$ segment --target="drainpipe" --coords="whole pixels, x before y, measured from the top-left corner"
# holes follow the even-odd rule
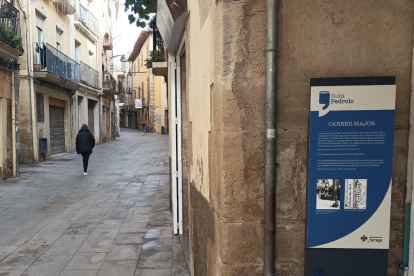
[[[116,111],[115,96],[113,95],[112,94],[111,98],[113,102],[113,116],[111,116],[112,118],[113,123],[111,124],[113,127],[113,133],[111,133],[111,136],[113,136],[113,140],[117,139],[116,138],[116,132],[115,127],[116,129],[116,124],[115,120],[116,118],[115,109]]]
[[[266,26],[267,30],[266,45],[266,70],[265,81],[266,85],[265,96],[265,174],[264,201],[264,267],[263,271],[265,276],[275,276],[275,256],[276,240],[275,236],[276,206],[276,106],[277,84],[277,0],[266,0]]]
[[[16,171],[16,177],[19,177],[19,127],[18,123],[19,121],[18,117],[19,101],[19,76],[17,60],[15,60],[14,63],[14,80],[15,108],[15,155],[16,155],[15,159],[16,165],[15,163]]]
[[[99,98],[99,144],[102,145],[102,114],[101,107],[102,109],[101,104],[101,93],[98,94]]]

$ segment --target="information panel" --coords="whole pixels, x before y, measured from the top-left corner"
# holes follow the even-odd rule
[[[391,188],[396,90],[395,77],[369,77],[365,78],[343,78],[311,79],[308,192],[306,276],[361,276],[371,275],[386,276],[388,255],[390,226]]]

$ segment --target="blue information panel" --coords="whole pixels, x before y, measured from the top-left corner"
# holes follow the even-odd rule
[[[391,187],[396,90],[395,77],[369,77],[367,78],[345,78],[311,79],[309,150],[308,196],[306,267],[306,276],[331,276],[387,275],[387,263],[389,243],[391,196]]]

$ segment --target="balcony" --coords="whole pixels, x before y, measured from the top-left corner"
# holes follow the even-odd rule
[[[167,77],[168,75],[168,66],[166,61],[164,62],[153,62],[152,65],[152,69],[155,76],[162,76]]]
[[[111,96],[119,95],[120,93],[117,86],[115,79],[108,73],[106,76],[106,80],[102,82],[103,89],[103,93],[104,93]]]
[[[7,59],[16,59],[23,54],[22,39],[20,35],[20,22],[19,11],[9,3],[4,0],[0,0],[0,58]]]
[[[99,72],[86,64],[82,62],[80,62],[80,70],[81,74],[80,76],[81,82],[85,84],[93,87],[97,89],[101,88],[100,87],[99,82]]]
[[[80,11],[75,15],[75,19],[74,23],[77,28],[79,28],[82,33],[83,33],[94,42],[98,42],[99,41],[98,34],[99,27],[98,25],[98,21],[88,9],[82,5],[80,5]]]
[[[104,36],[103,47],[106,50],[113,50],[113,46],[112,33],[111,31],[107,32],[106,32]]]
[[[74,0],[52,0],[52,1],[60,12],[61,10],[63,14],[66,15],[72,15],[76,13],[75,2]]]
[[[39,80],[40,80],[56,84],[64,88],[74,90],[78,88],[80,84],[80,64],[70,58],[47,43],[40,43],[37,42],[33,43],[34,59],[34,76]]]

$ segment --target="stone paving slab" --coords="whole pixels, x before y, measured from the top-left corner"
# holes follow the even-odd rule
[[[168,147],[168,136],[157,134],[143,134],[135,130],[123,129],[120,138],[95,148],[90,160],[89,176],[82,176],[82,161],[80,156],[75,154],[65,154],[54,156],[51,160],[35,165],[21,167],[21,177],[0,182],[0,275],[17,276],[100,276],[112,275],[135,276],[189,276],[187,264],[180,244],[176,244],[177,237],[172,234],[172,221],[170,209]]]

